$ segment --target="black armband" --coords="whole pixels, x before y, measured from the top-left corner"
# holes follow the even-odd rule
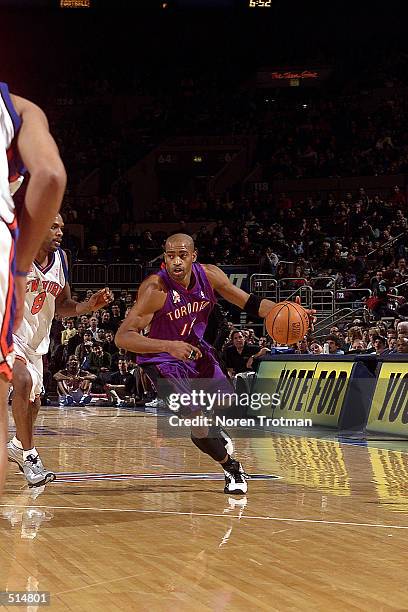
[[[263,298],[261,298],[255,294],[251,293],[243,309],[244,312],[248,313],[248,314],[256,317],[260,317],[259,312],[260,305]]]

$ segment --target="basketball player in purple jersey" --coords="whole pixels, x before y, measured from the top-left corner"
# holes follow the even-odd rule
[[[186,234],[175,234],[168,238],[165,245],[164,266],[159,272],[148,277],[140,286],[137,301],[118,331],[115,340],[118,346],[139,354],[138,363],[144,366],[152,378],[165,378],[170,380],[176,391],[183,393],[188,392],[190,379],[212,379],[217,389],[231,393],[233,389],[217,362],[212,348],[203,338],[211,310],[216,301],[215,291],[229,302],[239,307],[252,316],[265,317],[275,303],[246,292],[234,286],[222,270],[214,265],[199,265],[193,239]],[[245,494],[247,490],[246,475],[240,463],[231,457],[232,444],[223,431],[202,427],[191,427],[191,437],[194,444],[220,464],[225,474],[225,494]],[[140,332],[150,324],[149,337],[142,336]]]
[[[26,278],[31,265],[53,219],[59,210],[66,184],[66,175],[56,144],[49,131],[47,120],[42,110],[30,101],[10,93],[7,84],[0,82],[0,329],[0,491],[3,484],[7,462],[6,447],[7,423],[7,396],[13,368],[14,358],[12,331],[19,327],[23,316],[26,287]],[[20,185],[26,168],[30,174],[30,178],[21,210],[16,211],[12,196]]]

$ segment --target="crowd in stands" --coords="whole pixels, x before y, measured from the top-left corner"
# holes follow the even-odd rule
[[[270,274],[278,280],[289,277],[294,287],[304,284],[324,288],[318,277],[333,277],[337,288],[363,288],[376,290],[381,282],[389,288],[399,286],[401,295],[407,295],[408,267],[408,210],[406,194],[396,185],[388,196],[367,194],[363,186],[355,193],[347,193],[341,198],[329,193],[325,198],[317,195],[298,202],[286,194],[282,194],[276,199],[269,195],[255,194],[251,197],[226,201],[197,198],[196,217],[189,215],[185,204],[177,211],[177,204],[163,201],[159,205],[175,218],[182,218],[176,231],[194,234],[201,262],[223,265],[249,265],[252,271]],[[69,244],[74,260],[96,263],[134,263],[157,266],[167,234],[162,231],[154,232],[147,230],[137,234],[111,233],[109,239],[95,241],[82,253]],[[189,230],[190,220],[204,219],[207,215],[214,223],[205,222],[197,232]],[[93,239],[97,237],[98,227],[89,222]],[[97,210],[96,215],[104,214]]]
[[[408,207],[405,187],[395,186],[391,192],[365,190],[363,179],[359,190],[347,193],[313,193],[301,199],[285,193],[245,192],[244,188],[217,197],[206,194],[164,193],[143,218],[152,228],[140,232],[134,222],[134,203],[125,171],[166,138],[191,134],[198,135],[253,136],[256,141],[253,163],[261,165],[263,181],[272,185],[274,180],[328,177],[396,175],[408,173],[408,133],[405,120],[408,110],[404,89],[407,85],[405,59],[375,63],[375,72],[366,71],[364,77],[343,79],[335,74],[330,86],[320,88],[317,95],[310,93],[257,91],[237,73],[225,81],[225,71],[203,71],[200,75],[181,69],[168,74],[138,70],[131,77],[118,66],[117,73],[95,72],[92,61],[84,62],[74,79],[63,78],[46,109],[68,170],[69,184],[63,211],[66,225],[82,224],[85,231],[85,246],[68,230],[64,241],[74,263],[114,264],[119,263],[158,267],[166,233],[154,230],[154,222],[178,222],[177,231],[194,234],[200,261],[220,265],[248,265],[252,271],[268,274],[291,290],[307,285],[317,289],[332,288],[347,297],[347,289],[369,289],[373,293],[364,301],[372,322],[357,322],[347,328],[333,326],[329,334],[309,336],[287,350],[310,354],[364,352],[380,353],[407,353],[408,281]],[[109,308],[90,317],[54,322],[50,357],[49,386],[53,376],[63,405],[72,402],[87,403],[92,395],[120,404],[151,399],[154,392],[135,361],[135,356],[116,349],[114,334],[135,296],[124,289]],[[217,348],[229,375],[252,370],[256,359],[275,347],[267,337],[257,337],[252,329],[234,329],[231,322]],[[97,167],[100,179],[98,195],[82,199],[77,196],[77,185]],[[132,95],[133,109],[121,121],[114,115],[120,95]],[[202,222],[200,230],[191,230],[191,223]]]
[[[114,302],[106,309],[76,318],[55,318],[51,332],[50,352],[45,362],[45,384],[46,394],[57,391],[60,406],[85,405],[93,401],[108,405],[159,407],[161,400],[156,398],[156,391],[142,369],[136,363],[136,355],[117,348],[114,339],[116,331],[133,303],[133,296],[124,290],[117,294]],[[295,345],[286,346],[276,343],[268,336],[255,333],[255,327],[233,325],[218,305],[208,327],[208,340],[213,343],[225,373],[235,382],[237,375],[250,373],[256,369],[258,359],[269,353],[322,354],[334,355],[353,354],[374,354],[378,356],[408,354],[408,320],[394,312],[393,320],[373,322],[357,319],[347,325],[333,325],[323,333],[312,331]],[[85,300],[93,293],[88,291]],[[74,298],[83,297],[73,293]]]

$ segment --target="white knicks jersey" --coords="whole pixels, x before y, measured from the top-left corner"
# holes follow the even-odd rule
[[[19,158],[15,142],[15,138],[21,125],[21,120],[14,107],[9,94],[8,86],[4,83],[0,83],[0,218],[8,224],[10,224],[14,221],[15,209],[13,199],[10,190],[10,184],[13,183],[16,187],[18,178],[24,171],[22,163]]]
[[[48,352],[50,340],[49,336],[52,323],[55,313],[55,301],[62,291],[68,279],[67,269],[62,249],[58,249],[55,253],[50,254],[48,264],[43,268],[36,263],[31,266],[27,279],[27,286],[22,324],[14,335],[18,338],[19,343],[38,355],[43,355]]]

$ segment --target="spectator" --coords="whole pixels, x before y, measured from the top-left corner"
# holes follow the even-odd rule
[[[361,339],[356,338],[352,343],[350,349],[345,352],[348,354],[352,354],[356,353],[360,354],[361,353],[365,353],[367,349],[367,344]]]
[[[405,337],[408,337],[408,321],[402,321],[398,323],[397,328],[397,335],[401,335]]]
[[[405,337],[401,335],[399,335],[397,339],[397,353],[400,354],[407,354],[408,352],[408,337]]]
[[[340,349],[341,345],[341,342],[339,338],[335,335],[328,335],[326,339],[326,343],[328,344],[329,352],[330,355],[344,355],[344,351]]]
[[[310,351],[308,345],[308,341],[306,337],[297,342],[295,346],[295,353],[298,354],[310,354]]]
[[[377,335],[373,337],[373,346],[375,350],[375,354],[378,356],[388,353],[387,342],[385,337]]]
[[[253,358],[264,355],[267,351],[265,347],[261,348],[257,345],[247,344],[244,336],[242,332],[236,330],[231,333],[231,339],[232,345],[227,347],[224,351],[223,359],[229,375],[232,378],[238,374],[244,372],[250,372],[253,368]]]
[[[124,397],[130,397],[135,398],[136,392],[136,379],[128,370],[128,361],[120,359],[118,362],[118,371],[112,373],[109,377],[109,381],[105,386],[108,397],[112,402],[118,406],[125,404]]]
[[[102,314],[100,323],[99,324],[99,329],[105,330],[106,331],[108,329],[112,329],[111,318],[111,313],[108,311],[104,311]]]
[[[105,341],[103,345],[103,349],[104,351],[112,356],[113,355],[117,352],[117,348],[115,343],[114,340],[114,334],[112,330],[106,330],[105,337]]]
[[[84,325],[80,322],[77,326],[77,333],[69,338],[67,345],[67,356],[69,356],[75,353],[75,349],[83,342],[83,340],[85,329]]]
[[[94,342],[90,355],[88,355],[85,363],[88,370],[93,374],[98,375],[109,372],[111,365],[112,360],[111,356],[107,353],[103,351],[103,344],[98,342]]]
[[[63,346],[67,346],[68,344],[69,339],[76,335],[77,331],[74,326],[74,320],[69,318],[66,322],[66,328],[62,331],[61,338],[61,343]]]
[[[88,330],[84,330],[83,339],[82,343],[77,346],[74,353],[79,363],[81,368],[83,368],[86,358],[90,355],[92,348],[94,342],[92,333]]]
[[[61,370],[54,375],[54,378],[57,382],[59,401],[59,406],[68,406],[73,404],[80,405],[85,405],[91,402],[91,398],[90,393],[92,382],[97,377],[89,372],[81,369],[77,358],[72,354],[68,359],[68,361],[66,369]]]
[[[310,350],[312,354],[317,355],[323,354],[323,348],[321,344],[316,341],[312,341],[310,345]]]
[[[96,342],[99,343],[104,344],[106,340],[106,336],[105,331],[104,329],[98,329],[98,330],[96,334]]]
[[[92,316],[89,321],[89,326],[88,330],[92,333],[94,340],[97,340],[97,332],[99,331],[98,320],[96,316]]]
[[[128,362],[129,362],[130,358],[130,354],[126,351],[126,349],[121,348],[116,350],[116,352],[111,355],[111,370],[115,371],[118,370],[118,366],[119,360],[124,360]]]
[[[111,308],[110,324],[109,329],[114,330],[112,331],[116,333],[116,332],[120,325],[122,321],[122,318],[119,305],[115,303],[114,303]],[[124,310],[126,309],[125,307]]]

